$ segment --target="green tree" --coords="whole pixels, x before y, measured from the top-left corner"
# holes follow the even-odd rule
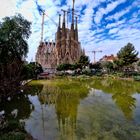
[[[108,73],[112,72],[114,70],[114,66],[113,62],[108,62],[110,61],[106,62],[105,61],[104,66]]]
[[[70,70],[72,66],[71,64],[60,64],[57,68],[58,71],[61,71]]]
[[[118,60],[119,60],[119,64],[122,66],[130,66],[130,65],[138,60],[137,55],[138,57],[138,52],[136,51],[134,46],[132,45],[134,44],[128,43],[127,45],[122,48],[121,49],[117,54]]]
[[[24,80],[31,79],[35,78],[36,79],[38,74],[42,73],[43,71],[43,69],[41,65],[35,62],[30,62],[29,64],[25,64],[23,67],[21,74],[21,76],[22,76]]]
[[[89,65],[90,61],[88,56],[82,55],[81,56],[78,62],[81,66],[85,67],[85,66]]]
[[[120,71],[122,69],[122,65],[120,61],[119,60],[115,60],[114,63],[114,70],[116,71]]]
[[[28,39],[31,32],[30,31],[30,27],[31,23],[24,19],[21,15],[16,15],[18,16],[10,17],[12,18],[8,17],[4,18],[2,23],[0,25],[0,62],[3,63],[7,63],[12,62],[15,58],[21,60],[26,57],[28,51],[28,47],[27,40]]]
[[[97,71],[101,71],[102,67],[101,63],[99,62],[92,64],[91,62],[89,66],[90,68],[91,69],[95,69]]]
[[[23,65],[23,61],[26,56],[28,51],[28,47],[27,40],[28,39],[31,32],[30,29],[31,23],[29,22],[20,15],[18,15],[11,17],[7,17],[3,19],[3,20],[0,24],[0,93],[9,94],[9,92],[10,92],[18,87],[21,79],[21,70]]]

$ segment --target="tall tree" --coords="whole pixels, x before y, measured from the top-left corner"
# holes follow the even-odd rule
[[[12,61],[16,58],[20,60],[21,60],[25,57],[26,57],[28,51],[28,47],[27,40],[28,39],[31,32],[30,31],[30,27],[31,23],[24,19],[21,15],[16,15],[18,16],[10,17],[12,18],[8,17],[4,18],[2,23],[0,25],[0,58],[0,62],[2,63],[6,63]]]
[[[26,56],[28,51],[28,47],[27,40],[28,39],[31,32],[30,29],[31,23],[29,22],[20,15],[18,15],[11,17],[7,17],[3,19],[3,20],[0,24],[0,93],[2,93],[4,92],[8,94],[8,92],[10,92],[13,87],[17,87],[21,79],[20,74],[23,63],[23,61]]]
[[[122,48],[121,49],[117,54],[118,59],[121,65],[124,66],[128,66],[137,61],[138,59],[137,55],[138,57],[138,52],[136,51],[134,46],[132,45],[134,44],[128,43],[127,45]]]

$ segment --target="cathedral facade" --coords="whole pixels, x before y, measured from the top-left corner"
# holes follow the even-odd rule
[[[59,22],[56,34],[55,35],[55,42],[41,42],[38,48],[36,55],[36,62],[37,62],[42,65],[43,68],[56,68],[58,65],[66,63],[72,64],[76,63],[79,59],[81,55],[85,55],[84,51],[81,47],[81,43],[79,42],[78,35],[78,26],[77,17],[74,17],[74,5],[73,3],[72,16],[72,20],[70,29],[67,27],[66,26],[65,15],[66,17],[66,11],[64,11],[63,20],[62,25],[61,23],[61,15],[59,15]]]

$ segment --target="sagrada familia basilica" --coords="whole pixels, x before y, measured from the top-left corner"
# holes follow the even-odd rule
[[[36,62],[37,62],[42,65],[43,68],[56,68],[58,65],[66,63],[72,64],[76,63],[79,59],[81,55],[85,55],[84,49],[81,48],[81,43],[79,42],[78,33],[78,20],[74,13],[74,2],[73,0],[72,17],[71,25],[70,30],[67,26],[66,28],[66,11],[63,10],[64,14],[63,15],[63,21],[61,26],[61,15],[59,15],[59,22],[56,34],[55,35],[55,42],[41,42],[38,48],[36,55]]]

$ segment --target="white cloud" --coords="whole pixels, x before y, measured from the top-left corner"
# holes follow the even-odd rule
[[[79,40],[81,41],[82,47],[84,47],[86,51],[97,50],[103,50],[103,53],[97,54],[97,59],[105,54],[115,54],[118,50],[129,42],[132,42],[135,46],[137,50],[140,50],[139,43],[140,39],[140,32],[138,29],[140,26],[138,16],[138,12],[137,11],[130,17],[120,20],[118,19],[129,11],[131,6],[127,8],[117,12],[113,15],[105,18],[111,20],[112,18],[116,20],[112,23],[107,23],[106,27],[101,25],[101,21],[104,16],[109,14],[112,11],[120,4],[125,2],[128,0],[118,0],[111,2],[113,0],[75,0],[75,9],[78,14],[82,9],[85,5],[85,9],[80,16],[78,28],[79,28]],[[42,17],[37,10],[36,4],[35,2],[37,1],[40,6],[44,9],[51,19],[58,23],[58,11],[61,11],[62,8],[66,9],[70,6],[72,6],[72,0],[66,0],[66,5],[60,6],[62,0],[32,0],[27,0],[23,2],[23,0],[0,0],[1,7],[0,12],[0,19],[6,16],[12,16],[17,12],[22,14],[25,18],[32,22],[32,35],[28,41],[29,45],[29,50],[28,61],[35,57],[35,54],[40,41],[41,27]],[[47,17],[45,17],[44,35],[44,39],[50,40],[55,39],[55,33],[57,28],[53,22]],[[140,0],[136,0],[132,7],[138,6]],[[108,3],[106,8],[101,7],[102,2]],[[107,38],[110,34],[114,34],[110,37],[114,37],[114,40]],[[94,55],[88,54],[92,60]],[[95,14],[95,8],[97,8],[97,12]],[[104,31],[109,30],[109,33]],[[119,38],[115,38],[116,35]],[[95,22],[94,24],[93,19]]]
[[[108,29],[112,28],[117,27],[126,23],[126,19],[122,19],[124,20],[116,21],[118,22],[109,23],[106,25],[106,29]]]
[[[119,20],[119,18],[123,16],[130,11],[131,7],[130,7],[126,8],[127,9],[120,11],[122,12],[118,12],[113,15],[107,17],[106,19],[109,20],[116,19],[114,20]]]
[[[17,1],[15,0],[0,0],[0,6],[1,4],[0,11],[0,20],[6,16],[10,16],[8,15],[13,16],[15,14],[16,10],[16,5]]]
[[[120,1],[116,1],[108,4],[106,8],[100,8],[96,13],[95,19],[94,19],[96,24],[99,24],[104,15],[107,14],[113,10],[120,4],[126,1],[127,0],[118,0]]]
[[[109,34],[118,33],[116,32],[120,29],[116,28],[111,29],[109,30]]]

